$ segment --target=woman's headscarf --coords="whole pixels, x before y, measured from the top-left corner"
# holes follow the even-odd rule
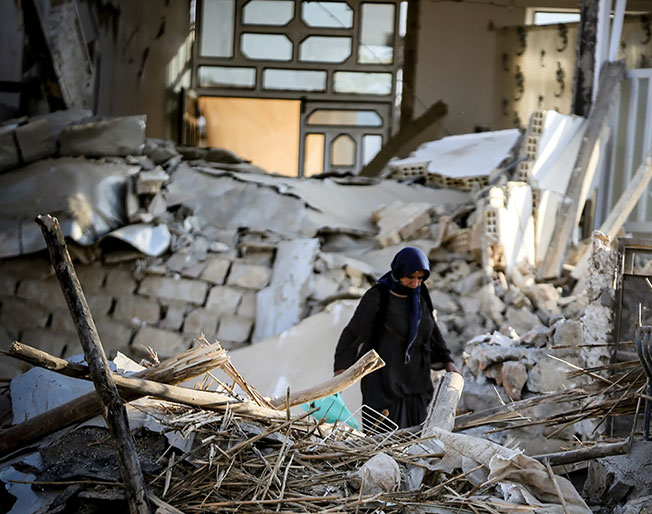
[[[430,267],[428,258],[420,249],[413,247],[405,247],[396,254],[391,263],[391,270],[381,277],[377,282],[388,286],[391,291],[408,297],[408,322],[409,328],[405,358],[405,363],[410,362],[413,344],[416,338],[421,317],[421,310],[420,297],[421,287],[412,288],[405,286],[400,282],[400,278],[408,276],[417,271],[425,271],[424,281],[430,276]]]

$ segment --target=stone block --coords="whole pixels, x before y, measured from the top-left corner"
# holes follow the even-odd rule
[[[73,347],[79,343],[75,335],[59,333],[45,328],[36,328],[27,330],[22,333],[21,342],[57,357],[63,357],[67,346]]]
[[[22,280],[19,285],[16,293],[17,297],[33,301],[53,310],[56,309],[66,309],[67,305],[62,293],[58,282],[53,278],[46,280]]]
[[[183,333],[190,334],[194,337],[198,337],[203,332],[209,340],[212,338],[217,331],[217,325],[218,319],[214,311],[203,308],[197,308],[186,315],[183,325]]]
[[[249,289],[255,289],[259,290],[267,286],[270,280],[272,271],[267,266],[248,264],[241,262],[233,262],[227,281],[227,285],[233,285]]]
[[[208,260],[206,266],[200,276],[201,279],[211,282],[213,284],[220,285],[224,284],[228,272],[231,265],[231,260],[215,257]]]
[[[164,307],[165,314],[159,324],[160,328],[176,331],[180,330],[184,321],[186,306],[178,304],[170,304]]]
[[[74,336],[76,339],[76,328],[73,322],[69,310],[56,310],[52,312],[50,329],[56,332],[68,334]],[[93,316],[94,321],[96,316]]]
[[[566,378],[566,373],[572,370],[569,366],[557,360],[551,358],[545,355],[546,349],[540,351],[538,360],[534,366],[529,370],[527,383],[528,391],[536,393],[544,393],[555,392],[568,389],[573,389],[579,385],[578,378],[572,379]],[[581,367],[580,359],[568,357],[564,360]]]
[[[521,394],[523,387],[527,382],[528,375],[526,366],[522,362],[516,361],[505,361],[502,366],[502,384],[511,400],[516,401],[521,399]]]
[[[138,331],[135,336],[131,346],[133,352],[139,355],[147,355],[146,347],[151,347],[158,355],[161,360],[178,354],[188,349],[191,343],[185,335],[148,326],[143,326]]]
[[[256,293],[254,292],[248,291],[243,293],[242,300],[237,308],[236,313],[240,316],[246,317],[254,319],[256,315]]]
[[[137,295],[124,295],[116,298],[115,307],[113,313],[113,317],[117,320],[124,322],[134,327],[138,327],[144,322],[150,324],[154,324],[159,321],[161,308],[157,301],[152,299]]]
[[[146,296],[151,296],[166,300],[190,303],[201,305],[204,303],[208,289],[208,284],[200,281],[188,279],[167,277],[148,276],[143,279],[137,292]]]
[[[104,268],[101,264],[96,263],[86,266],[76,266],[75,270],[82,287],[82,289],[85,295],[94,295],[103,292],[102,288],[106,275]]]
[[[33,329],[45,327],[48,321],[50,315],[49,310],[39,305],[32,302],[4,296],[1,300],[2,307],[0,313],[0,321],[4,327],[8,327],[20,332],[25,329]]]
[[[247,341],[250,337],[253,326],[253,319],[240,316],[226,316],[220,320],[219,329],[217,335],[219,341],[223,340],[232,342],[241,343]]]
[[[104,288],[107,293],[113,296],[118,296],[131,294],[135,291],[137,284],[136,280],[132,272],[125,269],[117,268],[110,268],[107,272],[105,285]]]
[[[427,203],[416,203],[418,202],[406,203],[398,201],[389,205],[384,206],[372,213],[372,217],[379,228],[377,239],[383,247],[394,245],[408,238],[431,222],[430,211],[431,205]]]
[[[215,286],[210,291],[206,304],[206,308],[218,315],[231,314],[235,313],[237,307],[242,299],[243,293],[242,291],[226,286]]]
[[[19,281],[26,279],[37,280],[41,280],[54,277],[54,271],[49,261],[45,258],[25,256],[20,257],[0,260],[0,274],[5,275],[9,275],[15,278]]]
[[[250,250],[243,256],[242,263],[260,265],[271,268],[273,265],[275,252],[273,250],[263,251],[256,251]]]

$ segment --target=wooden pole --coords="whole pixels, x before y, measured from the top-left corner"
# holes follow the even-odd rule
[[[592,100],[595,69],[598,16],[599,1],[591,0],[580,0],[580,19],[576,53],[576,62],[572,96],[572,113],[586,118],[589,114]]]
[[[49,215],[39,215],[36,219],[43,233],[54,269],[70,311],[101,406],[102,413],[115,444],[130,512],[134,514],[147,514],[151,512],[144,479],[137,454],[134,441],[129,428],[126,410],[112,377],[107,360],[88,305],[75,272],[66,244],[57,219]]]

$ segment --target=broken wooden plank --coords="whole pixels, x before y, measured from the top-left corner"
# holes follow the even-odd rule
[[[584,204],[585,186],[591,182],[599,161],[597,151],[601,142],[600,136],[605,128],[612,105],[618,96],[625,73],[625,66],[623,62],[611,62],[605,64],[601,73],[598,94],[596,101],[587,120],[587,128],[579,150],[565,196],[556,214],[553,235],[542,264],[539,273],[542,278],[553,278],[558,276],[573,232]]]
[[[0,456],[30,444],[61,429],[87,420],[100,413],[100,409],[96,392],[92,391],[85,395],[58,406],[10,428],[0,431]],[[206,347],[196,347],[133,375],[134,378],[141,378],[169,384],[177,384],[206,372],[218,366],[227,360],[226,352],[217,344]],[[127,402],[141,398],[142,394],[128,394],[122,398]]]
[[[41,228],[56,275],[69,308],[85,357],[101,406],[102,413],[114,441],[130,512],[134,514],[139,513],[146,514],[151,513],[144,478],[129,425],[126,410],[112,377],[108,362],[87,302],[76,274],[62,233],[57,219],[49,215],[40,215],[35,219]]]
[[[433,105],[424,113],[403,129],[386,141],[377,155],[360,171],[359,176],[378,176],[393,157],[405,157],[423,141],[420,138],[426,130],[442,119],[447,114],[448,109],[445,103],[438,101]]]
[[[385,364],[376,351],[372,349],[361,357],[350,367],[338,375],[322,383],[301,391],[290,394],[289,403],[290,407],[319,399],[340,392],[354,384],[366,375],[383,367]],[[271,404],[276,408],[284,408],[287,401],[285,395],[271,400]]]
[[[628,438],[626,441],[615,443],[602,443],[596,444],[590,447],[533,456],[533,458],[541,462],[548,460],[552,466],[570,464],[587,460],[591,460],[614,455],[627,454],[631,448],[631,442]]]

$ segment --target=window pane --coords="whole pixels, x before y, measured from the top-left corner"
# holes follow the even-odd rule
[[[331,164],[335,166],[353,166],[355,163],[355,142],[350,135],[343,134],[334,139],[331,146]]]
[[[392,73],[375,73],[353,72],[334,72],[334,86],[335,92],[342,93],[368,94],[387,95],[391,93],[392,87]]]
[[[243,24],[252,24],[265,25],[282,26],[286,24],[293,18],[294,12],[294,2],[291,0],[253,0],[244,6],[243,11]]]
[[[387,64],[393,62],[394,25],[394,4],[376,4],[364,3],[362,7],[361,36],[359,50],[358,63],[383,63]]]
[[[255,87],[256,73],[256,68],[213,66],[201,66],[199,69],[199,87],[238,87],[251,88]]]
[[[292,43],[285,35],[279,34],[263,34],[245,33],[241,35],[241,50],[244,56],[250,59],[289,61],[292,57]]]
[[[351,28],[353,25],[353,10],[344,2],[331,2],[309,1],[303,1],[301,6],[302,18],[307,25],[311,27],[346,28]]]
[[[382,125],[382,119],[375,111],[367,110],[362,111],[350,110],[333,110],[321,109],[315,111],[310,114],[307,121],[309,125],[332,125],[355,126],[359,126],[378,127]]]
[[[311,91],[324,91],[326,88],[326,71],[320,71],[289,70],[279,69],[266,69],[263,73],[263,86],[265,89],[288,90]]]
[[[363,165],[368,164],[377,154],[380,150],[382,146],[382,135],[364,135],[362,144],[363,156]]]
[[[219,57],[233,57],[234,19],[235,0],[203,0],[203,4],[201,26],[201,37],[200,52],[202,56]]]
[[[324,144],[324,134],[308,134],[305,136],[304,163],[304,176],[309,177],[323,172]]]
[[[572,23],[580,21],[580,14],[569,12],[536,11],[534,15],[533,21],[535,25],[540,25],[564,23]]]
[[[310,36],[300,44],[299,57],[299,61],[342,63],[351,55],[351,38],[344,37]]]

